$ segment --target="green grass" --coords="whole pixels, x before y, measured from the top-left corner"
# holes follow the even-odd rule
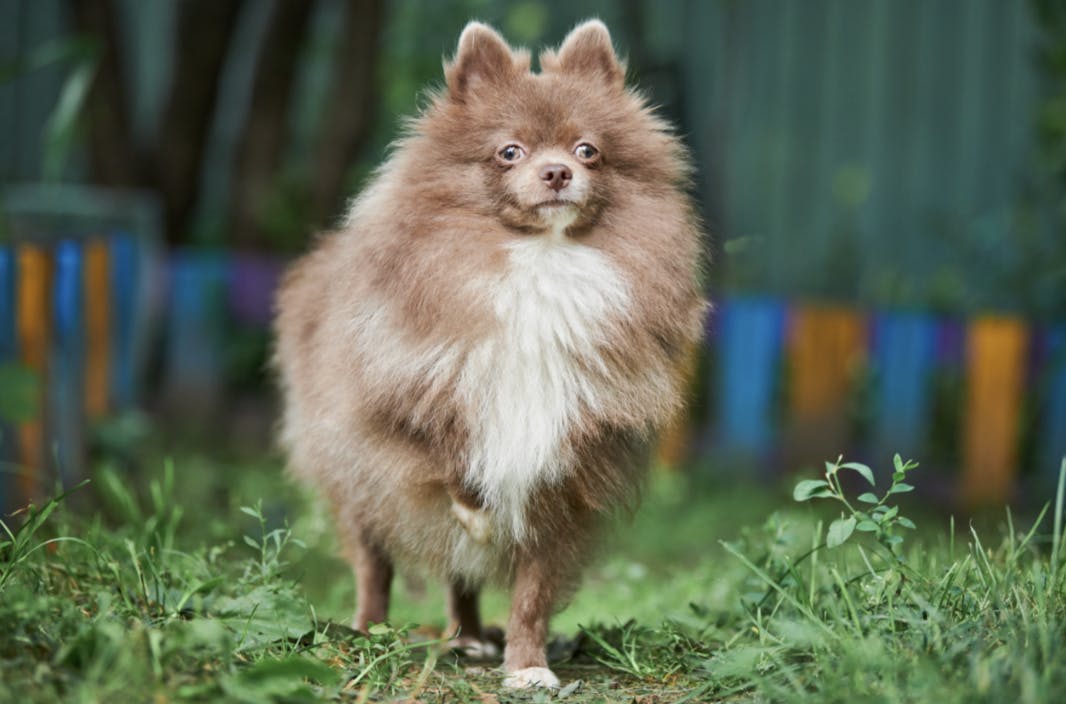
[[[847,524],[860,504],[842,492],[844,514],[823,512],[837,497],[805,505],[775,491],[742,486],[706,485],[676,474],[660,473],[639,516],[615,530],[572,603],[554,619],[556,670],[570,687],[564,701],[713,701],[1054,702],[1066,688],[1066,581],[1062,486],[1045,511],[1026,522],[1007,512],[981,532],[938,516],[917,518],[918,531],[908,530],[909,496],[887,495],[883,505]],[[346,627],[354,601],[350,573],[334,556],[335,545],[324,512],[282,480],[276,462],[181,456],[135,494],[120,474],[103,467],[89,487],[5,520],[9,532],[0,542],[0,701],[392,701],[553,701],[558,694],[499,692],[495,666],[461,664],[439,649],[443,595],[433,582],[407,577],[396,586],[392,624],[363,637]],[[489,593],[484,604],[489,622],[505,621],[506,594]],[[883,490],[902,482],[891,470],[876,469]],[[807,484],[807,494],[826,496],[825,488]],[[881,531],[862,521],[887,522]],[[920,470],[906,479],[921,485]]]

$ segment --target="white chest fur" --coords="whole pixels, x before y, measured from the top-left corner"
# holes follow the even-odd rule
[[[492,284],[491,294],[501,331],[476,347],[464,370],[462,385],[475,415],[468,480],[481,494],[499,529],[520,540],[526,532],[525,507],[529,494],[542,483],[560,480],[572,465],[565,439],[580,410],[598,407],[607,370],[597,351],[603,345],[610,324],[623,316],[630,298],[627,284],[603,254],[558,234],[530,237],[510,245],[508,271]]]

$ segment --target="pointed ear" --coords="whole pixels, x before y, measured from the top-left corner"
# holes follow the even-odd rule
[[[477,22],[469,22],[461,34],[454,60],[445,64],[445,73],[449,94],[454,99],[461,102],[482,84],[503,81],[510,77],[515,71],[515,56],[510,48],[498,33],[487,25]]]
[[[625,68],[615,53],[608,29],[602,21],[594,19],[580,24],[570,32],[554,56],[548,56],[548,66],[562,72],[600,76],[612,86],[622,87],[624,83]]]

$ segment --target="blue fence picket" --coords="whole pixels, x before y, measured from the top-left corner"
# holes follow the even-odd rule
[[[220,395],[224,371],[224,361],[226,274],[226,260],[217,252],[175,252],[171,261],[165,380],[166,392],[170,399],[184,405],[193,404],[208,405]]]
[[[85,325],[84,302],[83,251],[79,241],[65,240],[58,243],[55,250],[55,273],[53,293],[53,341],[50,353],[50,371],[48,383],[48,408],[51,430],[50,457],[55,463],[57,474],[65,487],[81,476],[84,450],[83,377]]]
[[[14,359],[17,354],[17,346],[15,320],[16,313],[15,292],[16,264],[14,248],[9,245],[0,245],[0,363]]]
[[[109,243],[110,257],[111,339],[110,400],[113,408],[126,409],[133,405],[136,399],[136,353],[138,317],[138,303],[141,293],[141,280],[140,252],[137,239],[127,234],[120,233],[112,236]]]
[[[15,300],[17,263],[13,246],[0,244],[0,365],[12,361],[17,357],[16,321],[16,304]],[[16,432],[14,425],[0,418],[0,510],[6,510],[12,495],[12,479],[14,475],[14,463],[17,457]]]
[[[876,321],[873,356],[878,372],[877,409],[874,428],[874,448],[879,456],[886,453],[899,452],[906,456],[919,456],[929,425],[932,398],[931,377],[936,365],[938,326],[933,316],[917,313],[886,313]]]
[[[1047,394],[1043,426],[1041,430],[1043,435],[1043,446],[1039,454],[1040,468],[1040,475],[1049,479],[1044,483],[1052,487],[1057,480],[1062,459],[1066,454],[1066,325],[1052,330],[1048,336],[1048,373]]]
[[[773,398],[781,357],[785,310],[781,302],[774,299],[756,298],[739,298],[726,300],[720,308],[718,340],[719,347],[717,437],[719,449],[731,455],[757,456],[772,447],[775,436],[773,417]]]

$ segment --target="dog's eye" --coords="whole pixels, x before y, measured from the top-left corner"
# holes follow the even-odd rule
[[[525,154],[523,148],[517,145],[512,144],[506,146],[499,150],[497,154],[500,159],[506,162],[515,162],[522,158]]]
[[[580,159],[584,161],[591,161],[597,158],[600,152],[595,147],[588,143],[580,143],[574,150],[574,154]]]

